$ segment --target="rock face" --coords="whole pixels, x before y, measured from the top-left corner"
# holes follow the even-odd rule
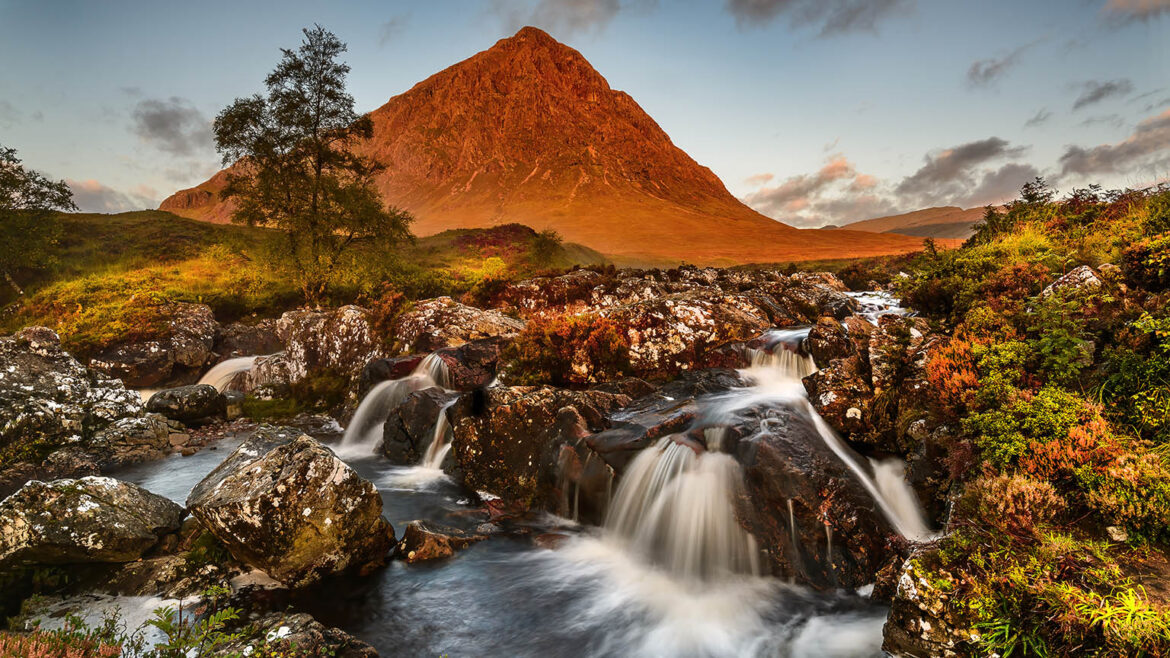
[[[581,440],[590,433],[607,427],[606,414],[630,403],[630,398],[624,395],[597,391],[572,391],[547,387],[489,388],[463,397],[451,410],[456,477],[467,487],[475,491],[488,492],[530,509],[543,509],[567,513],[569,488],[591,483],[597,468],[609,469]],[[603,514],[606,502],[603,489],[594,493],[592,488],[577,499],[585,499],[586,516]],[[583,468],[587,461],[594,466],[589,469]]]
[[[139,394],[124,388],[122,384],[84,367],[61,349],[57,335],[49,329],[33,327],[0,339],[0,443],[0,497],[7,495],[31,479],[45,479],[94,474],[103,469],[162,456],[168,452],[165,423],[156,417],[146,417]]]
[[[66,479],[50,482],[32,481],[0,503],[0,567],[106,562],[111,563],[135,561],[157,543],[162,536],[178,529],[183,509],[177,505],[135,485],[101,477],[87,477],[75,480]]]
[[[476,542],[486,539],[484,535],[471,534],[459,529],[426,521],[413,521],[407,525],[402,540],[398,546],[398,555],[407,562],[418,562],[449,557],[456,552]]]
[[[898,578],[897,592],[892,602],[889,616],[883,630],[883,650],[893,655],[917,658],[955,657],[973,655],[980,636],[968,622],[956,616],[947,591],[940,588],[938,575],[927,577],[938,567],[934,548],[914,552],[904,563]]]
[[[339,629],[326,627],[306,613],[288,614],[269,613],[248,626],[255,632],[217,648],[210,655],[228,658],[238,656],[328,656],[332,658],[378,658],[377,652],[370,646]]]
[[[305,586],[327,575],[351,569],[363,570],[383,564],[394,541],[394,530],[382,516],[382,502],[376,488],[314,439],[287,428],[260,428],[193,490],[187,501],[190,512],[238,558],[291,587]]]
[[[312,376],[326,374],[356,381],[366,363],[383,355],[382,344],[370,321],[369,312],[361,307],[351,305],[329,310],[300,310],[285,312],[275,324],[275,330],[281,342],[283,352],[257,361],[247,375],[245,389],[263,396],[283,394],[290,385]]]
[[[1047,297],[1060,292],[1071,291],[1079,291],[1100,288],[1103,282],[1101,278],[1093,268],[1087,265],[1081,265],[1056,280],[1042,291],[1041,296]]]
[[[226,402],[223,395],[212,385],[193,385],[161,390],[152,395],[145,406],[148,411],[159,414],[169,419],[190,423],[224,417],[226,410]]]
[[[524,323],[497,311],[479,309],[456,302],[447,296],[418,302],[396,320],[395,338],[404,352],[431,352],[441,348],[456,347],[473,340],[502,336],[506,337],[513,336],[523,329]]]
[[[213,350],[219,326],[210,307],[204,304],[175,303],[170,310],[171,318],[167,337],[157,340],[112,346],[91,359],[90,366],[112,377],[120,379],[128,386],[139,388],[153,387],[185,374],[195,373],[213,358]]]
[[[435,424],[445,405],[456,396],[436,387],[432,387],[410,393],[401,404],[392,410],[384,425],[384,436],[382,452],[393,464],[418,464],[427,450],[433,438]]]
[[[216,336],[215,343],[215,351],[222,359],[248,356],[273,354],[281,350],[283,346],[277,331],[277,320],[265,319],[253,325],[241,323],[234,323],[222,326]]]

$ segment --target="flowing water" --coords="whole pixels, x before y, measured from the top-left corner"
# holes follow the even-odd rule
[[[879,656],[885,608],[851,592],[815,592],[762,575],[755,540],[734,521],[733,502],[743,491],[743,473],[733,457],[720,451],[724,431],[718,420],[760,404],[788,404],[812,415],[821,439],[845,462],[897,530],[911,537],[928,531],[911,490],[905,485],[900,461],[864,463],[821,421],[809,404],[800,380],[817,368],[798,348],[808,330],[769,333],[770,351],[757,352],[745,374],[753,385],[700,399],[707,450],[682,436],[666,436],[633,459],[615,489],[604,528],[590,528],[552,518],[529,522],[530,534],[551,533],[562,536],[556,551],[538,547],[531,539],[512,533],[497,534],[441,562],[409,565],[395,560],[385,569],[365,577],[344,577],[296,595],[292,606],[368,641],[384,655],[515,656],[782,656],[786,658],[858,658]],[[441,359],[428,357],[410,376],[378,385],[366,397],[335,450],[382,493],[385,514],[399,532],[409,520],[426,519],[468,530],[478,529],[487,519],[464,492],[438,470],[450,448],[448,406],[439,414],[430,446],[419,467],[392,466],[375,454],[385,419],[410,391],[448,383]],[[131,468],[118,475],[179,501],[231,448],[229,442],[220,449]]]
[[[215,386],[221,392],[228,390],[238,377],[250,370],[257,360],[271,355],[263,356],[247,356],[228,359],[217,364],[201,377],[197,383]]]
[[[341,442],[336,448],[337,453],[345,457],[361,457],[375,454],[382,441],[383,425],[393,410],[412,392],[436,386],[446,388],[450,383],[446,363],[436,354],[430,354],[423,359],[410,374],[403,378],[381,382],[372,388],[359,404]]]

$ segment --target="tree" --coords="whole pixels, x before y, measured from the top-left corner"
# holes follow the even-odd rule
[[[216,143],[225,165],[231,164],[222,197],[236,200],[233,222],[278,228],[286,232],[285,251],[297,273],[306,301],[320,303],[345,251],[360,239],[388,247],[411,236],[409,228],[413,218],[406,211],[385,207],[373,183],[374,176],[385,167],[352,151],[358,141],[372,137],[373,125],[369,117],[354,112],[354,102],[344,86],[349,66],[337,60],[347,46],[322,26],[303,30],[305,38],[298,51],[282,49],[283,57],[274,71],[266,77],[267,97],[238,98],[218,115],[213,125]]]
[[[539,232],[533,239],[531,247],[531,255],[534,262],[540,266],[546,266],[550,265],[563,241],[559,233],[552,229],[546,229]]]
[[[57,241],[59,229],[56,219],[56,211],[78,210],[72,199],[72,192],[64,181],[53,181],[34,171],[24,168],[14,149],[0,146],[0,269],[7,283],[18,296],[24,293],[14,278],[18,270],[43,267],[51,261],[51,248]]]

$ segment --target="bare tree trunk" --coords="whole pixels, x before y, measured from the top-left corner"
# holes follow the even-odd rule
[[[6,269],[4,272],[4,277],[11,288],[16,292],[17,296],[23,296],[24,292],[15,281]]]

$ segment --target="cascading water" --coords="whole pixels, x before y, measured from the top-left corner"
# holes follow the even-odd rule
[[[217,364],[201,377],[198,383],[215,386],[221,392],[227,390],[240,375],[250,370],[258,359],[264,356],[244,356],[225,360]]]
[[[373,455],[382,441],[382,427],[392,411],[412,392],[436,386],[445,388],[450,384],[446,362],[436,354],[432,353],[421,360],[410,374],[399,379],[381,382],[371,389],[362,400],[336,449],[337,453],[344,457],[363,457]]]
[[[451,443],[447,440],[447,435],[450,429],[450,424],[447,413],[456,400],[450,400],[440,410],[434,428],[432,439],[423,458],[421,466],[427,469],[441,470],[443,461],[451,448]]]
[[[775,349],[771,352],[755,351],[752,356],[752,366],[743,372],[755,382],[755,386],[732,399],[725,412],[754,404],[766,399],[796,407],[810,417],[819,436],[838,458],[847,466],[874,501],[885,517],[902,536],[915,541],[924,541],[933,537],[915,495],[903,478],[904,467],[898,459],[884,461],[878,469],[876,462],[872,473],[816,411],[808,399],[802,380],[817,369],[811,356],[802,356],[796,350],[808,331],[793,330],[773,333]]]

